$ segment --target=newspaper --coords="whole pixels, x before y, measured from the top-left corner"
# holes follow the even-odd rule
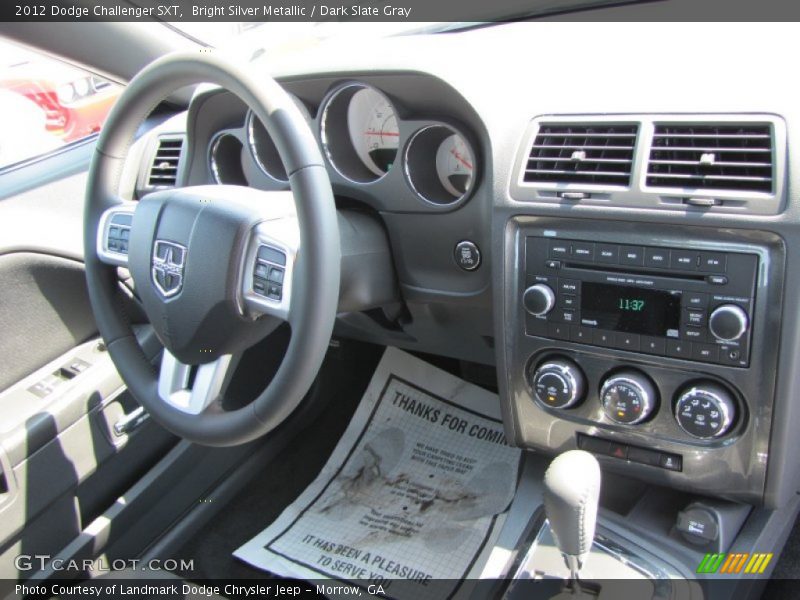
[[[327,579],[350,583],[397,600],[447,598],[468,593],[464,581],[478,577],[505,519],[516,488],[521,451],[506,444],[497,396],[440,370],[400,350],[389,348],[385,353],[347,429],[319,476],[268,528],[233,553],[238,559],[281,576],[317,581]]]

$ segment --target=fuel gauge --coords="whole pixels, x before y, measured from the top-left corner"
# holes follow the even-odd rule
[[[467,198],[472,190],[477,178],[478,170],[476,154],[464,136],[452,127],[444,124],[434,124],[420,129],[412,136],[407,146],[405,156],[405,168],[407,180],[415,192],[426,202],[442,206],[455,204]]]
[[[447,191],[457,198],[466,194],[471,188],[474,177],[474,166],[475,160],[471,148],[460,134],[454,134],[444,139],[437,150],[436,159],[436,169],[439,180]]]

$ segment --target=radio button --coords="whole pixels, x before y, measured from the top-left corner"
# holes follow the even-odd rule
[[[549,269],[560,269],[561,265],[561,261],[552,259],[549,259],[545,261],[545,267]]]
[[[679,340],[670,340],[672,339],[666,341],[666,355],[672,357],[686,359],[690,358],[692,353],[692,345],[690,342]]]
[[[726,285],[728,282],[728,278],[723,275],[710,275],[705,279],[709,284],[716,285]]]
[[[526,314],[525,326],[527,335],[532,336],[541,336],[543,337],[547,335],[547,326],[548,324],[545,318],[532,315]]]
[[[682,294],[682,305],[686,308],[706,309],[708,302],[708,298],[707,294],[690,292]]]
[[[703,252],[701,255],[700,270],[709,272],[720,273],[724,273],[726,269],[726,255],[721,253]]]
[[[640,350],[645,353],[663,356],[666,350],[666,340],[662,338],[647,336],[642,336],[640,343]]]
[[[747,313],[739,306],[732,304],[724,304],[714,309],[709,318],[709,328],[713,336],[717,339],[724,342],[731,342],[737,340],[745,334],[749,327],[749,318]]]
[[[554,321],[562,322],[570,324],[573,324],[577,322],[577,315],[575,310],[569,309],[562,309],[555,312],[553,316]]]
[[[533,315],[539,316],[543,316],[549,313],[555,305],[555,295],[552,289],[546,284],[540,283],[532,286],[526,289],[523,295],[523,304],[527,312]]]
[[[570,330],[570,336],[572,341],[579,343],[592,344],[593,340],[593,336],[594,330],[590,328],[573,325]]]
[[[671,267],[686,270],[696,270],[699,262],[699,255],[697,252],[678,250],[673,250],[671,254]]]
[[[570,246],[569,242],[565,241],[551,241],[549,248],[549,257],[554,258],[561,259],[568,258],[570,253]]]
[[[572,294],[576,294],[580,292],[580,288],[581,282],[577,280],[567,279],[559,279],[558,288],[560,293]]]
[[[572,243],[572,255],[574,258],[586,261],[594,261],[595,253],[595,247],[594,243],[578,242]]]
[[[566,323],[550,322],[547,327],[547,336],[554,339],[569,341],[570,337],[570,325]]]
[[[685,339],[695,342],[700,342],[705,341],[706,337],[704,329],[700,327],[688,326],[684,329],[682,337]]]
[[[705,325],[705,311],[700,309],[688,309],[684,311],[684,316],[683,323],[694,326],[701,326]]]
[[[635,266],[642,266],[644,263],[644,248],[636,246],[622,246],[620,249],[620,264]]]
[[[559,296],[559,305],[564,308],[574,309],[579,307],[579,301],[578,296],[570,294],[563,294]]]
[[[595,251],[595,258],[597,262],[609,264],[618,264],[620,249],[618,245],[602,244],[596,244]]]
[[[694,344],[693,349],[693,357],[694,359],[706,362],[718,362],[719,358],[719,346],[712,344]]]
[[[640,347],[640,336],[637,334],[622,333],[618,332],[615,339],[614,347],[625,350],[632,351],[639,351]]]
[[[656,268],[669,268],[670,264],[670,251],[666,249],[652,248],[645,248],[645,266]]]
[[[594,345],[606,347],[613,347],[615,339],[615,334],[614,332],[599,330],[595,330],[593,333],[593,341]]]

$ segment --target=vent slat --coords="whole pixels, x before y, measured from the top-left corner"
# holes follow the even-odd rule
[[[725,161],[715,161],[714,166],[721,166],[751,167],[756,168],[771,168],[772,164],[768,162],[747,162]],[[682,160],[651,160],[649,164],[666,165],[697,165],[698,161]]]
[[[526,173],[555,174],[570,174],[591,176],[595,175],[598,176],[629,177],[629,173],[625,172],[593,171],[569,170],[542,169],[526,169]]]
[[[565,184],[574,183],[608,185],[617,187],[629,185],[638,130],[638,124],[592,124],[586,123],[564,124],[546,124],[541,124],[531,146],[523,178],[524,183],[548,183]]]
[[[774,162],[771,126],[766,124],[750,123],[727,123],[718,125],[702,124],[656,125],[649,157],[646,182],[648,186],[700,189],[711,189],[723,191],[769,192],[773,190]]]
[[[148,185],[151,187],[174,187],[176,183],[178,169],[184,141],[184,137],[164,137],[158,139],[158,146],[153,158],[148,178]]]
[[[596,163],[619,164],[631,164],[633,159],[596,158],[592,158],[591,161]],[[537,157],[535,158],[528,158],[529,163],[532,162],[557,162],[565,160],[563,157]]]

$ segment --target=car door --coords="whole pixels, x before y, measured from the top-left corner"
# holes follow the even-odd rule
[[[87,293],[82,260],[83,202],[87,171],[98,131],[120,88],[86,73],[0,41],[0,149],[0,578],[7,582],[32,576],[43,565],[37,556],[55,556],[80,536],[177,443],[177,439],[145,417],[124,386],[97,333]],[[160,350],[144,324],[137,330],[154,358]],[[129,313],[136,319],[136,303],[130,300]],[[125,274],[121,273],[120,285],[125,289]]]

